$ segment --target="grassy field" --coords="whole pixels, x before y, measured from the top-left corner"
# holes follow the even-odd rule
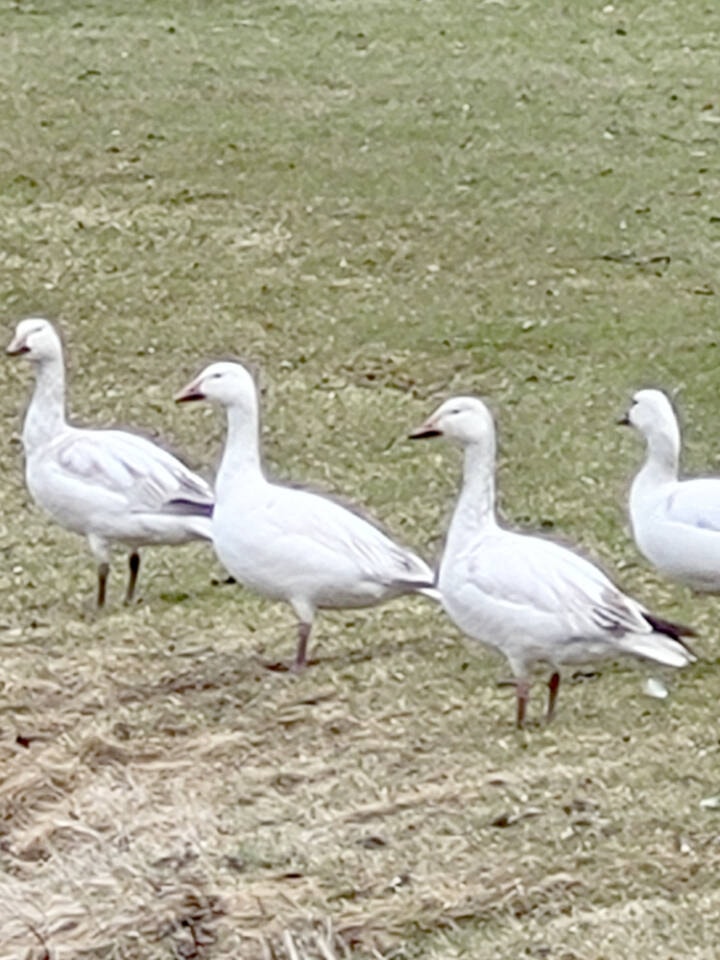
[[[58,321],[67,340],[72,414],[84,423],[134,425],[157,434],[210,477],[225,434],[216,410],[175,408],[171,396],[210,359],[238,355],[260,370],[267,465],[277,477],[307,481],[362,502],[403,541],[436,558],[458,483],[459,458],[443,445],[412,445],[403,439],[447,394],[480,393],[498,414],[500,504],[508,522],[575,541],[656,612],[695,625],[702,662],[677,678],[667,702],[644,698],[638,672],[622,664],[563,687],[556,723],[517,734],[501,662],[468,647],[441,613],[423,599],[318,618],[313,667],[301,677],[269,672],[263,662],[293,655],[292,612],[228,585],[208,547],[146,551],[138,607],[121,608],[123,563],[118,555],[107,614],[93,615],[94,569],[82,542],[48,523],[30,503],[23,485],[19,428],[31,377],[26,365],[6,359],[2,417],[0,744],[0,960],[334,960],[483,960],[524,957],[557,960],[714,960],[720,938],[720,812],[704,801],[720,795],[716,602],[662,581],[638,556],[628,536],[624,498],[642,454],[638,438],[613,426],[637,387],[659,385],[675,394],[686,425],[686,469],[720,472],[718,374],[720,245],[718,23],[710,0],[600,3],[549,0],[224,2],[4,0],[0,5],[0,225],[0,286],[6,342],[20,318],[38,313]]]

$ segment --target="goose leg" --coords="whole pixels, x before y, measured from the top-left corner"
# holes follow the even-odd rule
[[[109,563],[105,561],[99,564],[98,571],[97,609],[101,609],[104,607],[106,598],[106,589],[109,572]]]
[[[525,723],[526,711],[530,690],[530,682],[524,678],[522,679],[517,679],[516,684],[517,715],[516,724],[518,729],[522,729]]]
[[[129,576],[126,593],[124,600],[124,605],[130,605],[133,600],[140,564],[140,556],[137,549],[130,553],[128,562],[129,566]]]
[[[549,693],[548,698],[548,704],[546,716],[546,723],[550,723],[553,718],[555,709],[556,702],[560,684],[560,675],[558,671],[554,671],[548,682]]]
[[[306,665],[307,647],[312,625],[313,624],[301,621],[298,626],[298,642],[295,660],[292,667],[292,671],[296,673],[302,672]]]
[[[108,542],[94,533],[89,533],[87,537],[89,547],[98,565],[97,609],[103,609],[106,599],[106,590],[111,558],[110,547]]]

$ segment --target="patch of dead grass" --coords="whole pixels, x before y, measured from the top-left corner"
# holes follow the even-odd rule
[[[85,644],[100,641],[89,661],[82,646],[55,649],[42,676],[17,668],[23,655],[13,644],[3,662],[13,680],[0,730],[2,853],[0,920],[2,960],[45,948],[51,957],[275,957],[300,958],[409,956],[413,938],[425,933],[561,916],[579,911],[589,900],[602,912],[647,895],[648,888],[695,897],[720,865],[720,848],[702,828],[693,830],[676,804],[678,777],[706,781],[706,773],[690,762],[671,782],[652,789],[635,765],[650,723],[637,705],[643,732],[625,734],[625,750],[616,752],[619,730],[603,731],[581,717],[583,688],[569,686],[557,726],[519,737],[512,731],[508,698],[493,689],[476,657],[463,675],[453,647],[437,648],[447,664],[406,643],[369,659],[352,657],[353,639],[341,641],[338,626],[329,617],[321,624],[331,636],[318,651],[318,664],[302,679],[267,672],[258,661],[239,652],[239,637],[216,633],[213,649],[194,650],[191,667],[180,638],[173,653],[156,653],[162,627],[131,653],[102,639],[102,622],[83,627]],[[387,618],[397,627],[410,609],[368,615],[371,629]],[[634,678],[609,675],[600,681],[607,687],[635,687]],[[569,728],[580,720],[582,729],[576,750],[567,750]],[[478,670],[478,689],[461,689],[471,670]],[[122,613],[120,634],[133,623],[133,613]],[[624,849],[633,837],[632,877]]]

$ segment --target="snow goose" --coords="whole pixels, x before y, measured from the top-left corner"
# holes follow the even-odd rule
[[[417,555],[393,542],[373,524],[325,496],[268,481],[262,468],[259,437],[259,408],[256,386],[249,372],[240,363],[222,362],[209,365],[175,397],[177,402],[212,400],[227,409],[228,436],[216,480],[213,540],[218,559],[235,579],[267,597],[288,602],[298,618],[298,641],[293,670],[300,671],[306,664],[307,645],[317,608],[354,608],[374,605],[398,595],[428,590],[432,596],[433,572]]]
[[[50,321],[34,318],[20,321],[6,353],[28,359],[35,368],[36,384],[22,428],[26,483],[34,501],[60,525],[85,537],[98,565],[97,607],[104,607],[112,544],[121,543],[129,549],[129,577],[124,603],[133,599],[140,563],[139,547],[152,544],[178,544],[196,539],[211,539],[212,490],[207,483],[165,450],[141,436],[126,431],[85,429],[68,424],[65,411],[65,373],[61,341]]]
[[[647,458],[632,482],[629,501],[630,520],[635,541],[642,554],[664,574],[701,591],[720,591],[720,478],[702,478],[680,481],[678,475],[681,440],[677,419],[669,398],[660,390],[646,389],[635,393],[631,407],[621,422],[633,426],[646,438]]]
[[[450,618],[470,637],[505,655],[516,678],[517,724],[523,727],[529,693],[531,668],[539,662],[551,666],[547,720],[553,717],[560,680],[560,667],[624,655],[680,668],[696,658],[680,637],[693,632],[654,617],[638,603],[620,592],[598,568],[569,549],[543,538],[509,531],[498,524],[494,505],[495,429],[489,409],[477,398],[459,397],[445,401],[410,438],[445,436],[464,448],[464,472],[462,489],[451,522],[437,578],[441,601]]]

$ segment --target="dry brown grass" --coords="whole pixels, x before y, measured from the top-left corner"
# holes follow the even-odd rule
[[[217,623],[198,645],[178,608],[142,609],[86,623],[59,618],[54,624],[5,630],[0,799],[3,873],[0,888],[0,957],[100,958],[227,957],[325,960],[346,957],[453,956],[448,940],[434,954],[416,953],[412,942],[424,932],[463,930],[465,924],[519,933],[539,925],[550,941],[568,936],[564,916],[589,937],[604,918],[646,910],[661,917],[675,899],[712,905],[711,881],[720,864],[720,845],[711,818],[697,806],[713,777],[714,751],[699,751],[681,707],[638,703],[635,674],[614,674],[568,687],[557,726],[518,735],[512,730],[509,696],[493,687],[477,659],[464,664],[429,606],[419,602],[356,618],[350,630],[326,618],[318,663],[301,679],[265,669],[264,643]],[[666,777],[668,756],[648,754],[648,739],[655,727],[672,729],[672,778]],[[631,728],[606,713],[613,696],[633,704]],[[265,637],[283,629],[283,617],[256,606]],[[361,644],[365,636],[381,637],[369,654]],[[604,692],[602,708],[594,704],[598,687]],[[417,623],[418,642],[407,633]]]

